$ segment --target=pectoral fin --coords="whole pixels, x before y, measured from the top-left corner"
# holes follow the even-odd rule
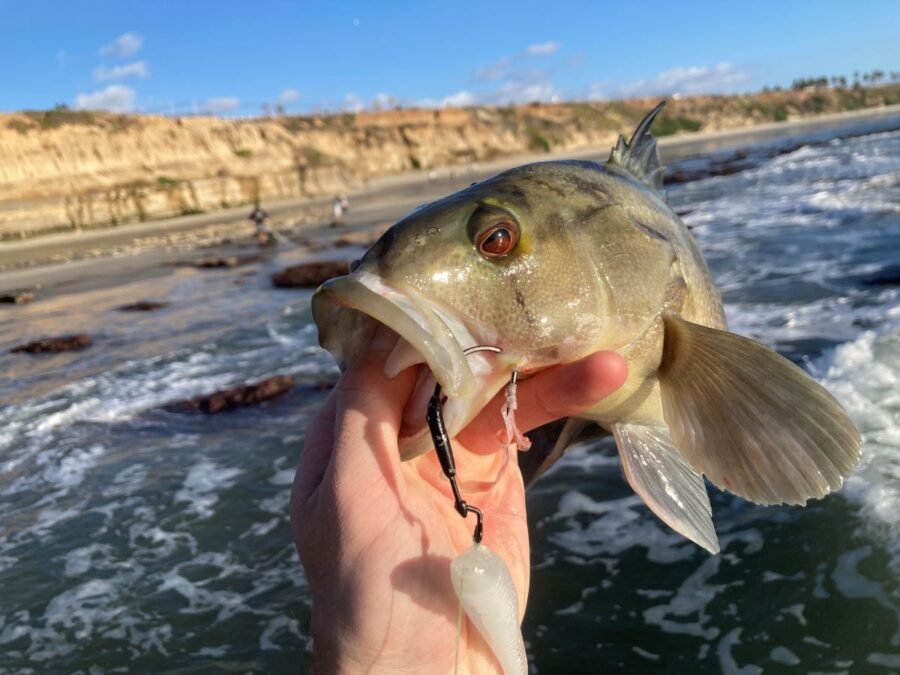
[[[673,529],[714,554],[720,550],[711,517],[711,507],[703,478],[686,463],[674,447],[667,428],[624,424],[615,424],[612,428],[626,478],[631,486],[657,516]]]
[[[589,422],[576,418],[569,418],[546,425],[527,434],[532,442],[531,448],[526,452],[519,453],[519,465],[523,475],[523,480],[526,487],[530,487],[537,479],[559,460],[578,434],[582,431]]]
[[[664,356],[659,371],[664,416],[676,447],[692,468],[723,489],[760,504],[804,504],[809,498],[818,498],[839,487],[859,462],[861,438],[838,401],[796,365],[758,343],[735,334],[700,326],[671,315],[665,318]]]

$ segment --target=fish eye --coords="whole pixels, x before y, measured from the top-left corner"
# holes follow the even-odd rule
[[[519,230],[517,224],[509,220],[505,220],[494,224],[482,231],[476,238],[475,244],[480,253],[487,258],[499,258],[508,255],[515,247],[519,239]]]

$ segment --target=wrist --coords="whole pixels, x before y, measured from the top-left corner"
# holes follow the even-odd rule
[[[326,618],[320,614],[318,618],[314,611],[312,625],[312,657],[310,671],[311,675],[359,675],[370,672],[374,659],[360,653],[361,641],[352,630],[347,630],[339,619],[332,617]]]
[[[322,628],[317,629],[313,620],[312,655],[310,670],[310,675],[369,675],[374,672],[383,675],[410,675],[422,673],[432,673],[455,672],[461,675],[469,672],[464,663],[456,670],[446,670],[448,663],[452,664],[455,651],[455,644],[451,642],[448,650],[454,650],[447,653],[430,654],[424,660],[418,649],[411,645],[397,653],[396,647],[387,647],[382,642],[379,649],[367,649],[355,635],[339,635],[340,631],[332,623],[324,634]]]
[[[314,612],[312,624],[312,655],[310,675],[354,675],[365,670],[350,657],[352,650],[347,648],[346,643],[338,637],[335,622],[318,620]]]

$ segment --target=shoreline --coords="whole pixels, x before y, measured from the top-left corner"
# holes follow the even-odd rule
[[[46,235],[20,241],[0,244],[0,293],[30,288],[63,290],[64,286],[73,291],[87,287],[89,277],[126,275],[130,280],[164,266],[175,270],[174,265],[202,257],[204,251],[211,255],[230,255],[258,250],[251,240],[252,227],[247,219],[248,205],[221,211],[69,233]],[[330,199],[322,197],[284,200],[262,204],[271,216],[270,226],[285,239],[295,239],[293,249],[304,246],[303,240],[364,232],[395,221],[417,206],[514,166],[534,161],[604,158],[610,149],[604,146],[561,152],[512,156],[475,166],[473,171],[463,167],[445,167],[429,173],[411,172],[375,179],[349,194],[352,205],[343,228],[328,229]],[[814,133],[871,121],[900,117],[900,104],[722,131],[666,136],[658,141],[664,162],[765,141]],[[103,285],[117,283],[110,278]]]

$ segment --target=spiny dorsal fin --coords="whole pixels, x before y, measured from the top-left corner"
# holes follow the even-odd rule
[[[630,142],[626,142],[625,137],[620,135],[617,144],[613,149],[608,160],[608,164],[614,164],[627,172],[654,190],[662,192],[663,183],[663,172],[664,168],[659,157],[656,140],[650,130],[655,119],[665,106],[666,102],[662,100],[652,111],[647,114],[634,131]]]

